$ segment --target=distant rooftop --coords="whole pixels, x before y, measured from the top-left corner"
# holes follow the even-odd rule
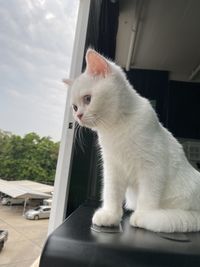
[[[0,129],[0,133],[1,135],[5,135],[12,136],[14,134],[12,132],[8,131],[7,131]]]
[[[0,192],[1,192],[14,198],[36,198],[40,199],[45,198],[50,198],[51,196],[50,192],[51,194],[53,191],[53,186],[51,186],[35,182],[27,180],[13,181],[8,181],[1,179],[0,180]]]
[[[36,190],[41,192],[44,193],[49,193],[53,192],[54,187],[49,185],[43,184],[38,182],[27,180],[18,180],[14,181],[9,181],[9,183],[13,183],[12,184],[21,186],[31,188],[32,190]]]

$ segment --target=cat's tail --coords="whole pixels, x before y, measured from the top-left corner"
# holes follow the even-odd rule
[[[158,209],[160,210],[142,211],[138,211],[134,212],[130,219],[130,225],[142,228],[156,232],[164,232],[168,233],[173,232],[195,232],[200,231],[200,211],[194,211],[175,209]]]

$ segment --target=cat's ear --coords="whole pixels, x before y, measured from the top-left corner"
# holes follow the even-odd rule
[[[88,49],[86,55],[86,64],[87,62],[86,68],[86,72],[91,75],[94,76],[100,75],[104,77],[105,77],[111,72],[110,67],[106,59],[94,50],[92,49]]]
[[[62,80],[65,85],[71,86],[73,83],[73,81],[69,79],[64,79]]]

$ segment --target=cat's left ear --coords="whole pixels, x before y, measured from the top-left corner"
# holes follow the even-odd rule
[[[69,86],[71,86],[73,83],[73,81],[69,79],[63,79],[63,81],[62,79],[63,83]]]
[[[105,77],[111,72],[109,64],[106,59],[94,50],[92,49],[88,49],[86,55],[86,61],[87,65],[86,66],[86,72],[91,75],[93,76],[97,76],[100,75],[104,77]]]

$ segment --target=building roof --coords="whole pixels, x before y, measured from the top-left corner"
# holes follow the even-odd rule
[[[43,184],[42,183],[39,191],[37,188],[37,191],[34,187],[31,183],[26,183],[26,179],[23,184],[23,181],[8,181],[1,179],[0,180],[0,192],[1,192],[14,198],[34,198],[39,199],[50,198],[51,196],[52,195],[43,192],[40,190],[45,190],[46,189],[42,189]],[[37,184],[39,184],[38,187],[39,188],[40,183]],[[53,190],[49,191],[52,192]]]
[[[44,193],[49,193],[53,192],[54,187],[49,185],[43,184],[38,182],[27,180],[18,180],[14,181],[9,181],[9,183],[19,186],[28,187],[26,188],[31,188],[32,190],[36,190],[41,192]]]

